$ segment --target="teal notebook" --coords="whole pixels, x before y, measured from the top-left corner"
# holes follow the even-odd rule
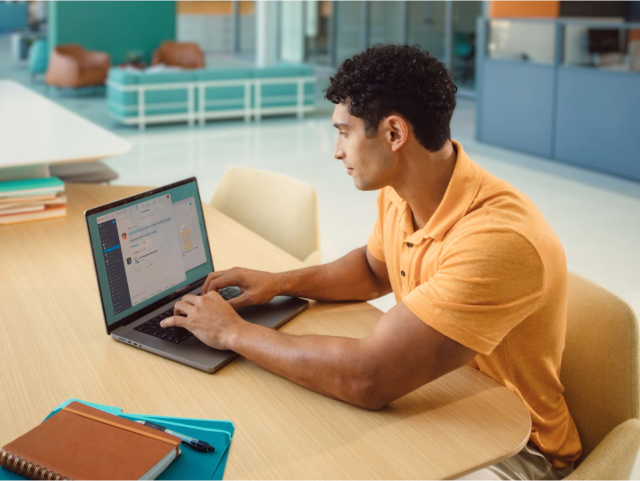
[[[19,180],[4,181],[0,181],[0,197],[15,196],[38,195],[54,194],[63,190],[64,188],[64,184],[58,177],[48,177],[46,178],[39,178]]]
[[[50,413],[46,419],[71,402],[76,401],[118,416],[131,420],[147,420],[161,425],[175,431],[207,442],[216,448],[214,453],[202,453],[194,450],[185,445],[181,445],[181,455],[156,479],[163,480],[202,479],[222,480],[235,427],[232,422],[226,421],[142,415],[123,413],[121,408],[92,403],[76,399],[71,399],[64,402]],[[0,468],[0,480],[21,480],[25,478]]]

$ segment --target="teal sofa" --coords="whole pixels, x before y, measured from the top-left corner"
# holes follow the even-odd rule
[[[295,114],[301,117],[314,109],[316,81],[312,67],[307,65],[283,65],[273,67],[193,70],[152,73],[115,68],[110,69],[107,82],[107,98],[110,115],[124,124],[138,125],[141,130],[148,124],[186,121],[191,125],[197,122],[203,124],[209,119],[231,118],[258,119],[265,115]]]

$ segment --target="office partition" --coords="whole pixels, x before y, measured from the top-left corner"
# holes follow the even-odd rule
[[[479,36],[477,138],[481,141],[635,180],[640,181],[640,138],[636,121],[640,111],[640,46],[635,33],[640,27],[639,23],[506,19],[494,20],[478,19]]]

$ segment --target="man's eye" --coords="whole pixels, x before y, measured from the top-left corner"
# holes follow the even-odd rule
[[[339,133],[341,134],[339,135],[341,135],[345,138],[347,137],[347,133],[343,131]]]

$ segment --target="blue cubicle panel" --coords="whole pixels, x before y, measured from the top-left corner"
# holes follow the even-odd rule
[[[640,74],[576,67],[560,67],[558,75],[557,118],[557,133],[555,137],[555,159],[562,161],[640,181]]]
[[[28,25],[28,7],[26,3],[14,3],[0,2],[0,33],[7,32],[18,31],[26,29]]]
[[[554,67],[550,65],[492,59],[486,58],[484,62],[481,85],[482,109],[480,120],[482,122],[481,141],[546,157],[552,157],[553,141],[553,131]]]

